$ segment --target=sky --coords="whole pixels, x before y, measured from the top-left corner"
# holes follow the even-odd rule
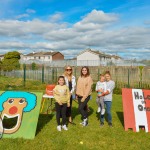
[[[0,0],[0,54],[4,54],[10,51],[16,50],[23,54],[27,54],[32,52],[49,51],[59,51],[64,55],[66,59],[75,57],[84,50],[90,48],[107,54],[118,55],[125,59],[135,59],[139,60],[144,59],[150,59],[150,0]]]

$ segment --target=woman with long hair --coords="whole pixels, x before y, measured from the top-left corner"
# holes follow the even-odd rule
[[[83,126],[87,126],[88,124],[88,119],[87,104],[90,98],[91,93],[92,91],[92,87],[93,81],[90,75],[89,68],[85,66],[83,68],[82,66],[81,73],[81,74],[79,78],[78,78],[76,90],[76,94],[79,104],[79,111],[83,119],[83,122],[81,123]]]
[[[64,74],[63,75],[65,78],[66,85],[67,85],[70,91],[70,107],[67,107],[67,111],[66,114],[69,120],[69,123],[74,125],[76,124],[73,122],[71,114],[72,116],[72,100],[76,85],[76,79],[74,75],[73,74],[73,70],[71,66],[67,65],[65,68]]]

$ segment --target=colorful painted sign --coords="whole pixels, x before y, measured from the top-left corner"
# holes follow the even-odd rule
[[[19,91],[7,91],[3,92],[0,92],[0,110],[1,114],[0,115],[0,137],[3,138],[16,138],[20,137],[22,138],[33,139],[35,135],[38,119],[40,108],[42,96],[42,93],[34,93]]]
[[[150,132],[150,90],[135,89],[131,89],[123,88],[122,91],[123,108],[124,114],[124,124],[125,130],[128,130],[129,128],[133,129],[134,132],[139,132],[139,128],[145,128],[146,133],[147,132]]]

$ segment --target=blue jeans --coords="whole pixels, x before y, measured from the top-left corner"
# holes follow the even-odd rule
[[[108,123],[112,123],[112,118],[111,111],[112,101],[104,101],[105,107],[106,107],[106,111],[107,115]],[[104,115],[101,115],[100,113],[100,122],[103,122],[104,124]]]

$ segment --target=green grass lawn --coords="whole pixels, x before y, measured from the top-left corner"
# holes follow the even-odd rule
[[[68,129],[70,130],[66,131],[58,132],[56,129],[57,124],[56,123],[55,113],[49,114],[40,114],[37,127],[36,135],[34,140],[16,139],[0,139],[0,150],[28,150],[63,150],[61,149],[70,150],[89,150],[87,149],[97,150],[101,149],[102,150],[125,150],[123,149],[132,150],[144,150],[149,149],[150,145],[150,134],[142,130],[138,133],[133,132],[132,130],[124,131],[123,113],[122,108],[122,100],[120,95],[113,95],[113,104],[112,108],[113,124],[113,128],[110,128],[106,121],[104,127],[99,127],[99,115],[96,114],[97,107],[95,101],[96,93],[92,94],[93,99],[89,101],[90,112],[89,115],[89,124],[87,127],[83,127],[79,124],[81,121],[81,117],[77,109],[78,106],[76,102],[73,102],[73,115],[76,126],[70,125],[69,123]],[[80,143],[82,140],[83,144]]]

